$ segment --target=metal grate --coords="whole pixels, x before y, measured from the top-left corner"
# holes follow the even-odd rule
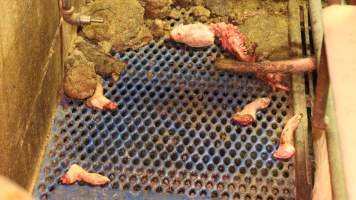
[[[237,75],[216,71],[210,61],[217,56],[222,56],[221,50],[215,45],[209,48],[193,49],[182,45],[161,40],[147,45],[136,52],[130,50],[115,55],[120,59],[128,61],[129,66],[116,84],[105,81],[105,95],[119,104],[118,109],[111,112],[88,109],[80,102],[64,99],[65,105],[59,106],[57,117],[54,123],[53,133],[34,193],[38,199],[49,199],[59,185],[59,179],[67,170],[71,164],[77,163],[87,170],[107,175],[112,180],[106,187],[118,191],[128,191],[132,192],[149,191],[160,193],[182,194],[188,197],[198,197],[225,199],[295,199],[295,171],[292,161],[279,161],[271,157],[278,144],[280,134],[285,123],[292,110],[289,106],[289,97],[286,93],[273,92],[262,82],[249,75]],[[243,127],[232,121],[231,117],[235,111],[256,98],[270,95],[273,101],[268,108],[258,113],[258,119],[251,126]],[[68,188],[75,186],[62,186]]]

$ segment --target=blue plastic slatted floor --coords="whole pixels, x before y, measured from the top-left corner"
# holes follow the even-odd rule
[[[118,59],[127,60],[129,65],[117,83],[105,82],[105,95],[119,105],[116,111],[99,111],[87,108],[81,102],[65,99],[63,105],[59,106],[53,129],[53,133],[34,193],[35,199],[165,199],[170,197],[174,200],[178,196],[183,199],[194,198],[243,199],[295,199],[295,193],[293,160],[286,162],[275,160],[272,155],[278,144],[280,134],[290,112],[288,94],[274,92],[262,82],[249,75],[237,75],[216,71],[211,63],[216,56],[222,56],[218,46],[202,49],[192,49],[180,44],[161,41],[147,45],[136,52],[128,51],[116,55]],[[111,180],[110,184],[100,187],[93,187],[83,183],[66,186],[60,184],[59,179],[74,162],[87,170],[108,176]],[[258,113],[258,120],[249,126],[243,127],[233,122],[231,118],[235,111],[256,98],[269,96],[274,100],[268,108]],[[154,194],[163,195],[159,197]]]

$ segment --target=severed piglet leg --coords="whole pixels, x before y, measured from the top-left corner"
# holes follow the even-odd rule
[[[72,184],[76,182],[77,181],[83,181],[90,184],[95,185],[102,185],[107,183],[111,181],[110,180],[108,177],[98,174],[94,173],[90,173],[86,171],[78,165],[77,164],[73,164],[69,169],[65,175],[60,178],[62,179],[60,179],[63,184]]]
[[[294,133],[298,126],[302,117],[302,114],[296,114],[298,115],[294,115],[291,119],[289,119],[284,128],[281,135],[280,142],[278,149],[273,154],[275,158],[282,159],[287,159],[293,156],[295,152],[295,149],[293,145],[293,137]]]
[[[271,99],[266,97],[264,98],[258,98],[252,102],[246,105],[245,106],[241,111],[235,114],[232,118],[239,123],[244,126],[248,125],[254,121],[256,120],[256,114],[257,110],[267,108],[271,101]]]
[[[86,100],[86,104],[89,108],[90,107],[98,109],[113,110],[117,108],[117,104],[111,101],[103,95],[103,88],[101,83],[101,79],[100,82],[98,79],[95,92],[93,96]]]

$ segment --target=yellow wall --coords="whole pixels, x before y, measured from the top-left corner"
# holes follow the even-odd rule
[[[0,128],[0,174],[7,176],[24,186],[31,189],[33,179],[38,171],[38,165],[49,134],[51,122],[62,91],[63,65],[63,49],[67,50],[76,28],[66,25],[62,28],[57,0],[0,0],[0,7]],[[63,34],[65,39],[61,38]]]

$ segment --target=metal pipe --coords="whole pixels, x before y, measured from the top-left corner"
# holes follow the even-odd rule
[[[101,18],[91,18],[91,16],[80,15],[79,13],[75,13],[74,10],[74,8],[71,3],[71,0],[60,0],[61,10],[62,16],[64,20],[65,21],[70,24],[73,25],[87,25],[93,23],[102,23],[105,21]]]
[[[332,182],[331,187],[332,185],[332,191],[333,199],[338,200],[348,199],[347,196],[347,192],[345,182],[345,177],[343,169],[343,163],[341,157],[339,134],[335,123],[336,121],[335,110],[333,104],[332,91],[329,91],[328,100],[326,111],[327,119],[327,125],[326,134],[328,151],[330,171],[331,178]]]
[[[313,40],[314,47],[315,57],[317,61],[317,64],[319,64],[320,60],[321,51],[323,36],[323,26],[321,20],[322,16],[321,15],[322,7],[321,0],[309,0],[309,13],[311,20],[311,25],[313,36],[312,38]]]

